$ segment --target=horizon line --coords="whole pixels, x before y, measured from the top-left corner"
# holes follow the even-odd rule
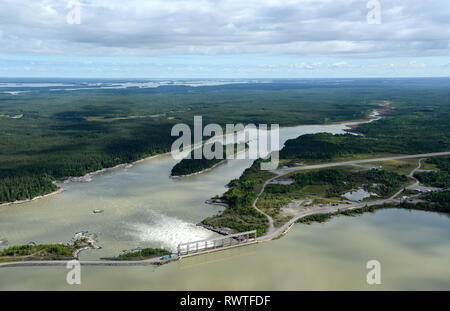
[[[327,76],[321,77],[238,77],[234,78],[228,77],[152,77],[94,77],[82,76],[64,77],[52,76],[54,77],[38,76],[29,77],[23,76],[0,76],[0,79],[134,79],[157,80],[165,80],[170,79],[174,80],[183,79],[189,79],[226,80],[246,80],[250,79],[269,80],[291,80],[300,79],[304,80],[325,79],[429,79],[441,79],[450,78],[450,76],[411,76],[385,77],[380,76],[366,77],[362,76],[348,77],[331,77]]]

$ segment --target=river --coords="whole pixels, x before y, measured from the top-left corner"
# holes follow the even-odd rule
[[[68,286],[65,281],[66,269],[59,267],[25,267],[0,269],[0,289],[143,289],[147,290],[196,289],[358,289],[369,288],[365,281],[365,263],[371,259],[379,259],[386,274],[384,289],[425,289],[443,287],[450,290],[448,257],[450,259],[450,228],[447,216],[431,213],[391,210],[355,218],[339,218],[324,225],[297,225],[282,239],[236,250],[198,257],[159,267],[82,267],[82,286]],[[206,199],[225,192],[228,181],[240,176],[253,160],[231,160],[204,174],[181,179],[169,179],[170,170],[177,161],[170,156],[161,156],[129,167],[113,170],[94,176],[91,182],[83,183],[72,182],[62,185],[65,191],[60,194],[20,205],[5,206],[0,209],[0,239],[7,239],[10,245],[25,244],[31,241],[38,243],[68,242],[76,232],[85,231],[97,234],[101,249],[82,252],[80,256],[82,260],[118,255],[122,250],[138,247],[163,247],[175,250],[177,243],[213,237],[217,235],[194,224],[221,211],[221,207],[205,204]],[[349,124],[299,126],[279,129],[281,143],[304,134],[322,132],[343,133]],[[92,210],[105,210],[95,215]]]

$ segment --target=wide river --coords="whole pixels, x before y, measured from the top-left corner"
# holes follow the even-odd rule
[[[450,218],[442,214],[394,209],[357,217],[339,217],[325,224],[297,225],[282,239],[248,247],[191,258],[159,267],[82,267],[82,285],[67,285],[66,280],[67,269],[63,267],[30,267],[0,268],[0,290],[107,290],[286,290],[315,289],[450,289]],[[181,242],[214,237],[215,234],[195,225],[201,220],[219,212],[222,208],[203,203],[206,199],[226,191],[225,185],[231,180],[240,176],[253,160],[232,160],[204,174],[182,179],[169,179],[170,170],[177,161],[170,156],[162,156],[125,168],[116,169],[93,177],[91,182],[63,184],[64,193],[20,205],[13,205],[0,208],[0,240],[6,239],[10,245],[25,244],[31,241],[38,243],[68,242],[76,232],[85,231],[97,234],[101,249],[82,252],[80,259],[96,259],[107,256],[116,256],[123,250],[138,247],[163,247],[173,249]],[[347,124],[338,125],[300,126],[280,129],[281,143],[304,134],[321,132],[343,133]],[[381,264],[382,285],[369,286],[366,281],[366,262],[377,259]],[[105,211],[100,214],[93,214],[97,208]]]

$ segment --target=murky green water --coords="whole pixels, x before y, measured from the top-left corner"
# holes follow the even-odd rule
[[[25,267],[0,269],[0,289],[126,289],[143,290],[250,289],[372,289],[365,283],[366,261],[377,258],[382,264],[383,282],[382,289],[450,289],[450,229],[448,217],[431,213],[391,210],[355,218],[340,218],[323,225],[304,226],[299,224],[283,239],[255,246],[190,259],[160,267],[82,267],[82,286],[68,286],[65,280],[67,270],[62,267]],[[147,161],[130,168],[116,170],[96,176],[88,183],[69,183],[64,185],[65,193],[25,204],[0,208],[0,238],[6,238],[11,244],[66,242],[78,231],[97,233],[101,249],[83,252],[80,259],[92,259],[119,254],[122,250],[137,247],[163,247],[175,249],[178,243],[211,237],[215,234],[194,225],[203,219],[220,211],[219,207],[204,204],[205,200],[226,190],[225,185],[231,180],[240,176],[244,169],[251,165],[252,160],[238,160],[230,161],[205,174],[178,180],[169,179],[168,175],[175,162],[169,155]],[[323,132],[342,133],[344,125],[304,126],[281,129],[282,141],[307,133]],[[103,214],[92,214],[95,209],[105,210]]]
[[[27,267],[0,269],[0,290],[44,289],[65,290],[264,290],[450,290],[450,235],[449,216],[417,211],[396,210],[381,210],[374,214],[368,214],[358,217],[338,217],[326,224],[297,225],[282,239],[257,245],[187,259],[160,267],[82,267],[81,285],[67,285],[65,280],[67,271],[64,267]],[[381,285],[367,285],[366,280],[366,262],[375,259],[381,263]]]

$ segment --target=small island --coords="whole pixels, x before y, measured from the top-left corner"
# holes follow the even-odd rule
[[[172,254],[173,253],[169,251],[164,249],[156,248],[147,248],[143,249],[130,251],[124,253],[115,258],[117,260],[144,260],[153,258],[161,256],[168,256]]]
[[[185,177],[201,173],[206,171],[212,169],[218,165],[227,161],[227,148],[223,148],[223,154],[221,159],[214,158],[209,160],[202,157],[202,159],[194,159],[193,152],[192,150],[187,157],[183,159],[173,167],[171,173],[171,177]],[[238,144],[234,144],[234,154],[238,153]],[[248,144],[245,144],[245,150],[248,149]]]
[[[11,246],[0,252],[0,262],[24,261],[63,260],[67,260],[76,259],[80,251],[90,248],[99,248],[95,244],[95,237],[86,233],[77,233],[73,239],[69,243],[65,244],[60,243],[54,244],[41,244],[37,245],[33,243],[30,243],[26,245]]]

